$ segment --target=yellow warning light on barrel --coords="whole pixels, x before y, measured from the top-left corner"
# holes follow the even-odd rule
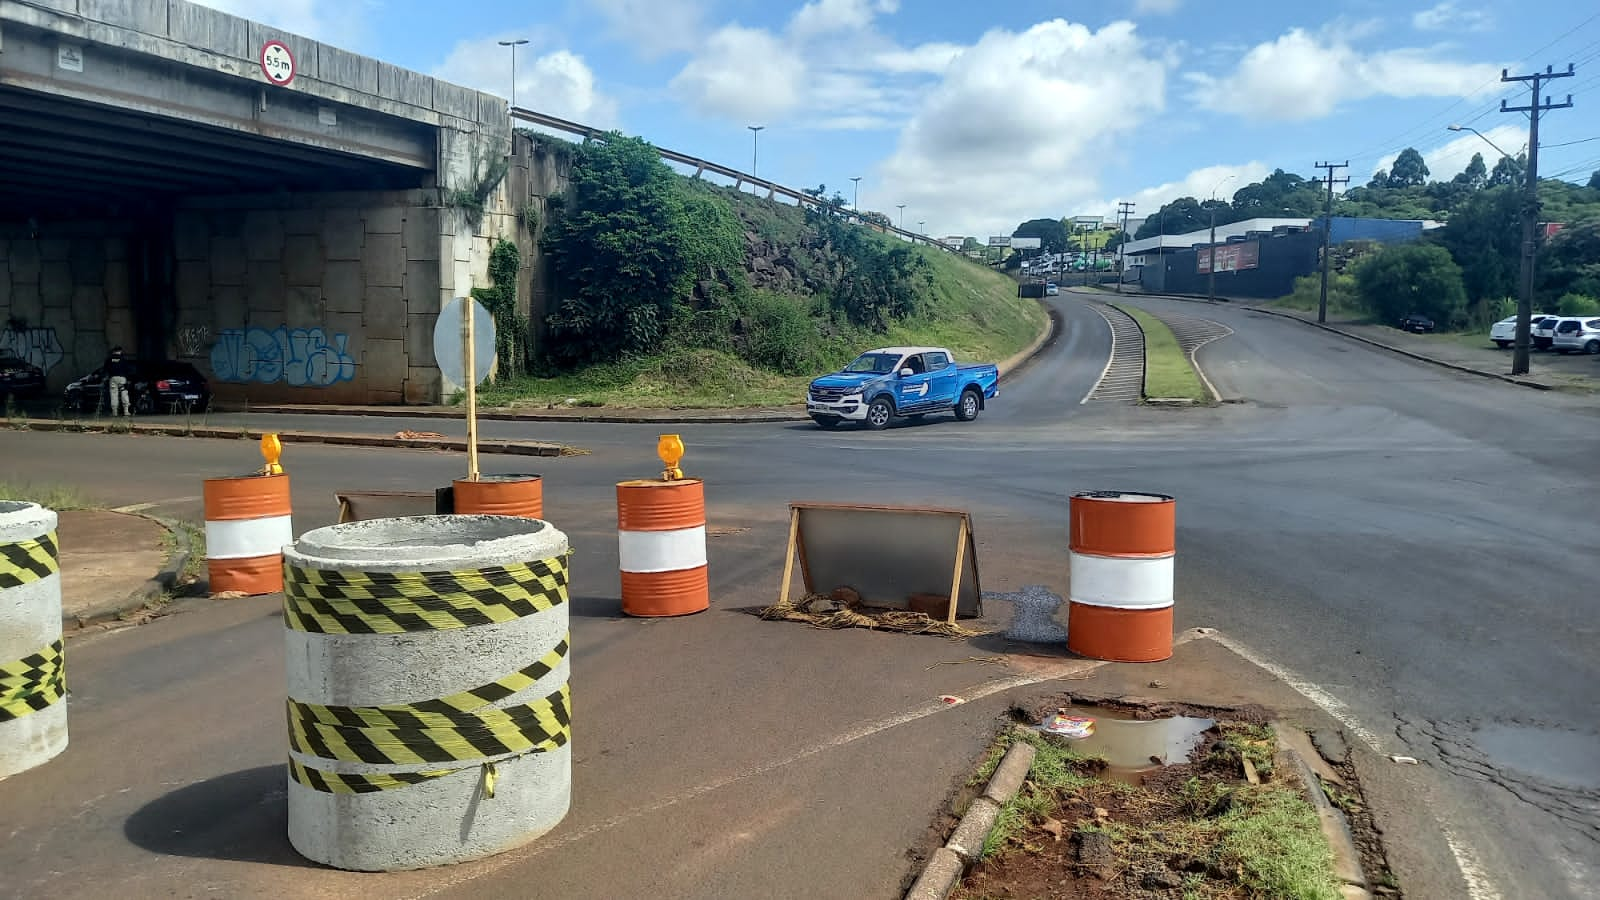
[[[282,450],[280,439],[276,433],[268,433],[263,435],[260,442],[260,451],[266,463],[264,473],[270,475],[276,475],[285,473],[279,462]]]
[[[657,447],[658,456],[664,464],[663,480],[669,481],[683,479],[683,473],[678,464],[684,454],[685,448],[678,434],[662,434],[659,439]]]

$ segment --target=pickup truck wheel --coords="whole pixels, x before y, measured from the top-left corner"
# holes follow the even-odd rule
[[[972,421],[977,417],[981,408],[981,402],[978,392],[972,388],[963,392],[956,409],[956,417],[962,421]]]
[[[863,425],[870,430],[881,430],[887,427],[893,417],[893,405],[887,398],[877,398],[870,403]]]
[[[836,428],[841,422],[840,418],[835,416],[813,415],[811,418],[820,428],[830,430]]]

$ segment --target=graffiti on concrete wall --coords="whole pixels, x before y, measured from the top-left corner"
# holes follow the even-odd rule
[[[64,352],[59,342],[54,328],[29,327],[14,319],[0,333],[0,353],[17,356],[38,367],[47,373],[63,359]]]
[[[257,328],[221,330],[212,346],[210,357],[213,373],[220,381],[248,383],[283,383],[292,386],[324,387],[355,378],[356,362],[347,350],[348,335],[341,333],[328,334],[323,328],[295,329],[281,326],[272,330]]]
[[[208,326],[202,325],[183,326],[176,331],[175,342],[179,355],[183,357],[194,357],[199,355],[210,337],[210,330]]]

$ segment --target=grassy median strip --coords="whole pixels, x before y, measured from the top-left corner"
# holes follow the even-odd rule
[[[1117,307],[1135,319],[1144,334],[1145,354],[1144,396],[1148,399],[1186,399],[1203,403],[1211,398],[1202,384],[1187,353],[1182,349],[1170,328],[1150,313],[1131,306]]]

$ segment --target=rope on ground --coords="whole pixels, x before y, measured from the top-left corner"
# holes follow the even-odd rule
[[[780,602],[760,611],[761,619],[803,622],[818,628],[837,629],[856,627],[913,634],[936,634],[952,640],[962,640],[991,633],[987,630],[977,630],[958,624],[933,619],[923,613],[904,610],[877,609],[859,605],[846,605],[825,595],[811,594],[798,601]]]

